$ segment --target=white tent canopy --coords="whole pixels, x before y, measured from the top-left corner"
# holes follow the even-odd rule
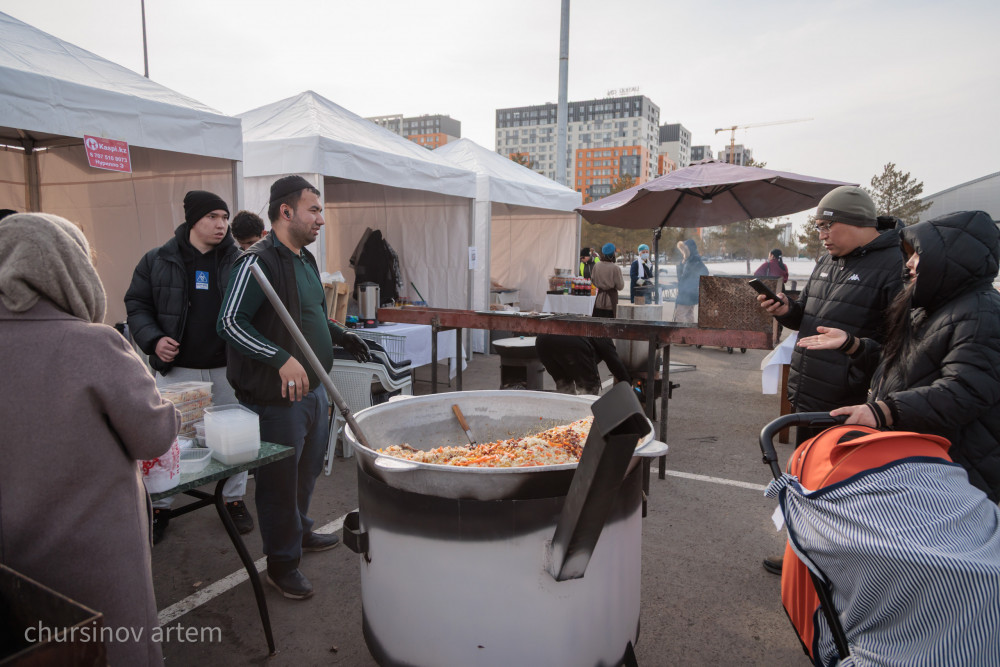
[[[476,175],[314,93],[309,91],[239,115],[243,119],[245,163],[245,194],[250,210],[266,212],[270,184],[286,174],[301,174],[321,191],[327,220],[315,250],[322,269],[331,272],[341,271],[352,286],[354,275],[348,260],[367,227],[379,230],[399,256],[403,283],[402,295],[419,298],[410,285],[411,281],[432,307],[470,308],[468,247],[471,243],[472,204],[476,190]]]
[[[0,12],[0,123],[7,128],[23,129],[65,137],[81,138],[84,134],[125,141],[134,146],[236,160],[241,159],[241,137],[239,121],[152,81],[130,70],[66,42]]]
[[[361,117],[310,90],[239,115],[243,122],[244,160],[244,177],[271,176],[277,174],[312,173],[376,184],[471,198],[475,191],[474,175],[453,165],[424,148]]]
[[[467,139],[463,139],[443,145],[434,151],[459,166],[477,172],[476,212],[474,245],[485,250],[474,274],[473,307],[477,309],[488,308],[491,281],[519,290],[519,299],[522,309],[541,308],[553,268],[573,268],[578,256],[579,218],[572,210],[581,204],[582,195]],[[478,352],[486,347],[483,340],[475,340],[474,347]]]
[[[242,152],[240,122],[126,69],[0,12],[0,208],[43,211],[61,215],[81,225],[96,252],[98,271],[108,293],[108,322],[124,320],[123,298],[136,263],[144,252],[166,241],[182,218],[183,193],[194,188],[214,191],[236,207],[236,186]],[[88,164],[82,140],[85,134],[129,143],[132,173],[97,170]]]

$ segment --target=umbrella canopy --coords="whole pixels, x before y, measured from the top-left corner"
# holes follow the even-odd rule
[[[577,208],[578,212],[591,223],[630,229],[652,229],[664,226],[693,228],[723,225],[755,218],[774,217],[798,212],[816,206],[823,196],[836,187],[854,184],[768,169],[713,162],[706,162],[693,165]]]

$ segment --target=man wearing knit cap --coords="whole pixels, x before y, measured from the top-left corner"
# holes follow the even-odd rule
[[[857,186],[840,186],[821,198],[815,214],[814,227],[829,254],[820,259],[797,300],[791,300],[782,293],[777,303],[759,294],[757,300],[783,326],[798,331],[800,338],[817,334],[833,327],[882,342],[885,332],[885,313],[902,284],[903,259],[898,233],[893,229],[880,232],[874,204],[866,191]],[[796,347],[789,368],[788,395],[793,412],[828,412],[836,408],[865,403],[871,378],[851,363],[848,355],[832,350],[812,350]],[[797,428],[797,445],[816,435],[823,429]],[[765,559],[764,566],[770,573],[781,574],[781,556]]]
[[[241,404],[259,414],[261,439],[295,448],[295,455],[261,468],[257,473],[255,500],[263,547],[267,560],[267,581],[289,599],[306,599],[313,594],[312,584],[298,569],[303,552],[330,550],[338,545],[337,535],[314,533],[308,513],[313,488],[321,471],[328,442],[328,398],[315,370],[311,367],[250,271],[252,266],[260,267],[327,373],[332,369],[334,343],[344,347],[359,363],[370,358],[365,342],[328,319],[325,296],[316,261],[306,247],[315,241],[324,221],[319,191],[301,176],[286,176],[271,185],[268,213],[272,232],[241,255],[234,266],[216,329],[229,343],[228,377]]]
[[[173,237],[163,245],[147,252],[136,266],[125,300],[129,330],[137,345],[148,355],[158,386],[185,381],[211,381],[214,405],[236,404],[235,395],[225,376],[226,362],[226,343],[216,334],[215,327],[222,301],[226,278],[239,250],[229,231],[229,210],[226,202],[214,193],[197,190],[186,193],[183,203],[185,221],[176,228]],[[247,478],[246,472],[229,478],[223,492],[230,515],[240,533],[250,532],[254,525],[243,501]],[[170,517],[171,498],[154,502],[154,544],[163,539]]]

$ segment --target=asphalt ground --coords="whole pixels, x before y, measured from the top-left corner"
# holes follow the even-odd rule
[[[762,496],[771,475],[761,461],[756,437],[762,426],[778,415],[778,396],[761,394],[759,367],[765,351],[728,352],[723,348],[672,347],[670,360],[696,366],[694,371],[673,374],[672,380],[680,385],[669,405],[667,479],[652,478],[647,515],[643,522],[641,632],[636,650],[639,665],[804,665],[809,664],[780,604],[780,580],[761,568],[762,557],[780,552],[784,541],[769,519],[776,504]],[[362,638],[358,556],[342,546],[329,552],[305,554],[300,568],[315,586],[315,596],[305,601],[288,600],[264,583],[278,653],[269,659],[251,586],[213,508],[206,508],[172,521],[165,540],[153,549],[154,584],[164,628],[173,630],[163,647],[168,665],[375,665]],[[319,477],[310,512],[319,526],[339,530],[341,518],[356,507],[356,460],[336,459],[331,475]],[[476,355],[464,374],[464,389],[499,389],[499,356]],[[416,394],[430,393],[429,366],[417,370]],[[263,557],[257,529],[244,538],[254,559]],[[254,482],[251,477],[247,499],[252,515]],[[779,457],[787,459],[791,445],[778,445]],[[555,388],[546,375],[546,389]]]

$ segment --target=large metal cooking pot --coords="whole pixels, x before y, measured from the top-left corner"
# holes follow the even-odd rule
[[[428,450],[442,446],[459,446],[467,444],[466,434],[454,416],[451,406],[457,404],[465,415],[477,442],[489,442],[527,435],[590,416],[595,396],[577,396],[534,391],[493,390],[444,393],[410,398],[368,408],[354,415],[373,447],[381,448],[406,443],[417,449]],[[359,443],[349,427],[344,435],[354,447],[360,468],[367,474],[396,488],[422,494],[448,498],[465,498],[483,500],[565,496],[577,464],[514,468],[469,468],[406,461],[381,455]],[[641,457],[661,456],[666,446],[654,440],[652,432],[636,445],[632,467],[636,465]]]
[[[600,440],[605,452],[615,452],[614,487],[604,499],[607,511],[598,525],[582,520],[574,537],[561,543],[575,545],[593,538],[584,577],[561,580],[554,572],[567,515],[585,515],[579,487],[596,488],[604,467],[591,467],[594,439],[589,439],[577,479],[572,479],[576,464],[515,469],[463,468],[406,462],[382,456],[360,445],[349,432],[357,451],[359,510],[345,519],[344,542],[360,554],[363,630],[371,653],[381,665],[498,665],[620,665],[638,639],[641,580],[642,471],[636,456],[660,456],[667,447],[646,436],[630,458],[620,445],[636,441],[636,436]],[[466,438],[450,407],[458,403],[479,443],[522,435],[589,416],[594,398],[525,391],[476,391],[411,398],[366,409],[356,415],[358,425],[375,448],[405,442],[420,449],[465,444]],[[625,393],[641,414],[630,390]]]

